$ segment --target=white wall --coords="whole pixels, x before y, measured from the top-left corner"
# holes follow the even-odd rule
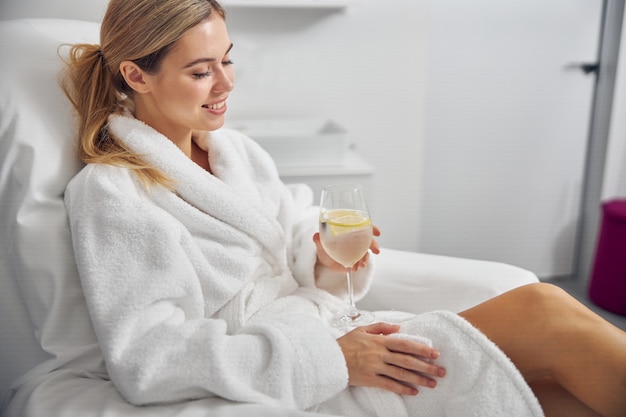
[[[435,0],[430,2],[428,74],[425,109],[424,164],[420,234],[422,251],[512,263],[533,271],[543,278],[571,275],[573,264],[589,127],[595,77],[576,69],[565,69],[572,62],[594,62],[598,53],[602,6],[602,0],[511,0],[504,2],[489,0]]]
[[[40,18],[53,18],[76,19],[95,21],[99,21],[104,13],[108,0],[0,0],[0,19],[4,20],[7,19],[27,17]]]

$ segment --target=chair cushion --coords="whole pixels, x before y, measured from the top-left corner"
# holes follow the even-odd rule
[[[25,19],[0,22],[0,156],[0,280],[0,358],[0,395],[7,389],[12,380],[46,358],[59,358],[67,354],[66,346],[91,344],[95,341],[81,292],[73,255],[63,200],[63,194],[67,183],[82,166],[75,153],[74,127],[69,102],[60,89],[57,79],[62,63],[57,51],[62,43],[97,42],[100,26],[96,23],[55,19]]]

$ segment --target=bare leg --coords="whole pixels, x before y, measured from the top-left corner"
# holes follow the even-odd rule
[[[581,402],[569,392],[556,382],[550,378],[543,378],[530,383],[530,386],[539,400],[546,416],[551,417],[603,417],[597,413]]]
[[[498,345],[511,359],[531,386],[539,387],[546,403],[556,392],[552,393],[538,381],[549,377],[572,395],[570,404],[573,408],[579,402],[605,417],[626,417],[626,334],[594,313],[558,287],[548,284],[531,284],[505,293],[460,314]]]

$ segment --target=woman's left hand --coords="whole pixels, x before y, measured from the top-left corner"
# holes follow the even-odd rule
[[[325,251],[321,243],[319,232],[316,232],[313,236],[313,241],[315,242],[317,249],[317,253],[318,263],[338,272],[343,272],[347,269],[342,265],[332,259]],[[355,271],[366,266],[369,258],[369,251],[353,266],[352,270]],[[372,239],[369,250],[375,254],[380,254],[380,248],[376,240]],[[373,226],[373,236],[379,236],[382,234],[377,226]]]
[[[417,386],[423,386],[433,388],[437,385],[436,379],[445,376],[446,370],[440,366],[431,362],[439,357],[438,351],[426,345],[413,341],[387,336],[399,331],[401,326],[383,323],[375,323],[370,325],[357,328],[337,339],[345,358],[349,376],[349,385],[381,388],[402,395],[416,395],[418,391]]]

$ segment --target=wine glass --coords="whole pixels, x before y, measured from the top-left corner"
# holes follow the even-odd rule
[[[360,184],[337,184],[328,186],[322,189],[320,207],[319,228],[321,244],[328,255],[334,260],[346,268],[346,274],[349,298],[349,308],[347,312],[336,319],[334,324],[338,327],[348,327],[368,324],[374,321],[374,315],[370,312],[357,310],[354,300],[352,280],[352,267],[368,252],[373,236],[373,227],[362,188]]]

